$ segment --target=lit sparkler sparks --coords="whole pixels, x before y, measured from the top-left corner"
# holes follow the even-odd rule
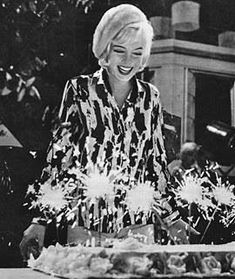
[[[231,206],[233,205],[235,201],[235,197],[234,195],[229,188],[224,185],[219,185],[221,186],[217,186],[213,189],[213,193],[214,197],[218,203],[218,204],[222,204],[226,205]]]
[[[183,177],[183,182],[179,183],[180,187],[175,190],[176,198],[177,201],[185,201],[190,204],[195,203],[204,208],[206,206],[212,206],[210,196],[208,192],[202,187],[203,183],[209,183],[211,184],[207,178],[197,177],[194,176],[190,174],[188,174]]]
[[[48,207],[50,211],[60,212],[59,211],[67,206],[69,202],[67,197],[70,196],[75,186],[70,186],[69,182],[68,182],[62,186],[61,183],[57,184],[58,185],[52,186],[50,179],[44,183],[40,185],[40,190],[36,193],[33,186],[31,184],[29,187],[27,193],[32,193],[36,195],[37,199],[31,203],[31,208],[34,207],[39,207],[42,212],[46,207],[47,209]]]
[[[99,161],[95,164],[89,161],[86,167],[86,174],[82,174],[80,171],[80,176],[79,178],[83,186],[84,191],[84,195],[90,200],[93,202],[98,199],[100,198],[109,199],[114,199],[114,197],[116,193],[116,187],[117,181],[120,181],[121,177],[121,170],[117,169],[118,170],[108,170],[108,168],[104,163],[103,161]]]
[[[222,183],[222,179],[217,176],[217,183],[213,188],[212,192],[213,192],[214,199],[216,200],[217,204],[217,210],[221,210],[222,216],[221,215],[222,223],[226,226],[228,226],[235,222],[235,206],[234,208],[235,201],[235,197],[234,193],[235,187],[234,185],[232,185],[227,181],[224,183]],[[226,210],[223,210],[224,206],[226,206]]]
[[[130,211],[136,212],[137,213],[141,211],[146,214],[147,213],[151,210],[152,206],[155,202],[154,198],[156,194],[156,192],[153,187],[152,187],[150,182],[144,182],[146,183],[141,183],[134,186],[129,190],[128,189],[126,193],[126,197],[125,201]]]
[[[85,194],[90,201],[94,201],[97,199],[102,198],[109,197],[114,195],[114,186],[113,182],[110,178],[106,173],[100,171],[97,166],[94,165],[92,170],[86,177],[83,181],[84,184],[86,188],[85,190]]]
[[[221,177],[216,176],[216,185],[213,185],[212,192],[214,197],[218,204],[218,205],[222,205],[233,206],[233,205],[235,201],[235,197],[234,192],[235,186],[230,184],[228,181],[224,183],[222,183],[222,181]]]

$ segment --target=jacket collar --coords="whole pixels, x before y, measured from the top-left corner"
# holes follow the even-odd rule
[[[104,98],[106,97],[106,94],[112,94],[111,91],[111,89],[108,80],[108,75],[105,69],[101,68],[93,74],[92,79],[92,84],[96,84],[97,85],[99,89],[98,91],[101,93],[101,88],[103,92],[102,94],[99,94],[99,97]],[[132,104],[136,103],[137,102],[137,98],[141,96],[141,92],[142,94],[144,91],[144,89],[140,81],[135,76],[133,77],[134,81],[134,86],[126,101],[127,103]]]

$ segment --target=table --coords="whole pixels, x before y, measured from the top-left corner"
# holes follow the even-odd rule
[[[0,279],[55,279],[60,277],[56,277],[48,275],[38,271],[35,271],[29,268],[0,268]],[[215,275],[210,276],[208,275],[204,277],[205,276],[199,275],[182,274],[180,275],[159,275],[155,277],[152,277],[152,279],[205,279],[234,279],[235,275],[233,274]],[[119,279],[150,279],[149,277],[131,276],[127,276],[123,275],[123,278],[119,276]],[[97,279],[100,277],[90,277],[87,279]],[[105,278],[106,279],[114,279],[111,277],[105,277]],[[100,279],[104,279],[104,278],[100,278]]]
[[[45,274],[32,270],[29,268],[1,268],[0,271],[0,278],[3,279],[49,279],[56,278]]]

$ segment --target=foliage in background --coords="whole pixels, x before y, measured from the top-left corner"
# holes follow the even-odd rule
[[[23,144],[27,148],[33,150],[40,150],[45,149],[50,136],[48,132],[51,128],[55,110],[59,104],[63,87],[67,78],[80,73],[87,63],[86,58],[80,63],[79,55],[84,57],[84,50],[79,50],[79,47],[84,48],[84,43],[79,44],[76,40],[77,26],[77,19],[81,16],[85,16],[94,1],[86,0],[77,1],[67,0],[52,1],[38,0],[2,0],[0,4],[0,96],[1,100],[0,109],[0,120],[6,124]]]

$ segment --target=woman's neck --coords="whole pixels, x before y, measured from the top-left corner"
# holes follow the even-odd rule
[[[110,80],[109,78],[109,82],[112,94],[114,97],[117,103],[120,108],[122,107],[125,101],[130,93],[132,89],[132,82],[131,80],[126,82],[112,81],[112,77]]]

